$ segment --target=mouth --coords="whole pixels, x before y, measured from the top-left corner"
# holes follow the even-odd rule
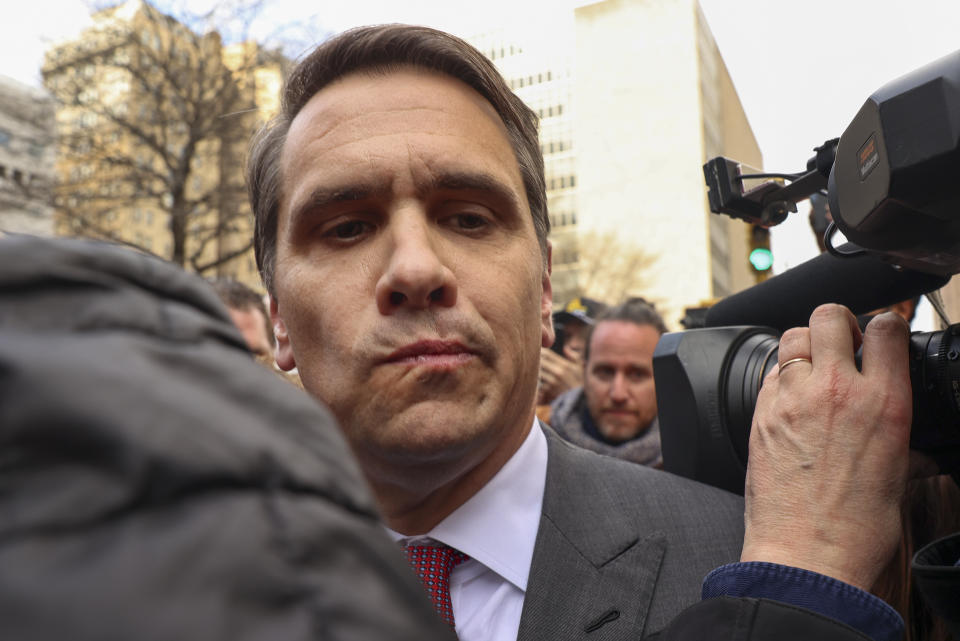
[[[437,369],[452,369],[469,362],[478,357],[476,353],[457,341],[423,340],[405,346],[389,354],[381,363],[386,364],[395,364],[410,367],[425,367]]]
[[[601,411],[603,414],[617,416],[634,416],[635,412],[631,410],[623,409],[605,409]]]

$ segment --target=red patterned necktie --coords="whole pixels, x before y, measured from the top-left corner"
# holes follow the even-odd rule
[[[450,596],[449,581],[453,568],[469,558],[466,554],[442,544],[433,545],[408,545],[404,547],[404,552],[409,563],[421,580],[439,615],[452,627],[454,622]]]

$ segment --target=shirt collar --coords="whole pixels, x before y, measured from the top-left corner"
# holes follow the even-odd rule
[[[426,534],[415,537],[406,537],[391,530],[388,532],[397,540],[412,541],[430,538],[460,550],[492,570],[525,592],[540,519],[546,477],[547,457],[547,442],[538,422],[535,418],[533,427],[520,447],[489,482],[469,499]]]

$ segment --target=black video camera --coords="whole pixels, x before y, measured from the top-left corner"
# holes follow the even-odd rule
[[[815,307],[828,301],[843,304],[859,315],[938,289],[960,270],[960,52],[955,52],[884,86],[869,98],[840,138],[825,142],[803,172],[784,176],[790,183],[766,181],[749,189],[745,186],[768,175],[746,174],[737,162],[717,157],[704,166],[711,210],[767,227],[781,223],[800,201],[816,193],[827,193],[833,220],[823,239],[830,252],[718,303],[707,312],[703,328],[663,335],[655,351],[654,364],[664,462],[666,470],[743,494],[749,433],[755,404],[764,376],[776,364],[779,334],[789,327],[804,326]],[[960,479],[960,323],[938,332],[914,333],[910,341],[910,365],[914,409],[910,446],[933,457],[944,471]],[[832,236],[838,228],[851,242],[834,248]]]

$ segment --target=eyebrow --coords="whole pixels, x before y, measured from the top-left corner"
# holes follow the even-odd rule
[[[519,210],[520,204],[514,191],[510,189],[501,181],[487,173],[467,172],[449,172],[438,176],[431,182],[430,187],[437,191],[471,191],[488,193],[509,206],[515,211]]]
[[[365,200],[376,196],[385,194],[389,189],[389,185],[386,181],[381,183],[351,184],[333,187],[318,187],[293,207],[291,220],[296,220],[302,217],[310,210],[319,209],[340,203]]]
[[[520,203],[516,193],[495,177],[481,172],[447,172],[434,177],[429,183],[418,185],[417,192],[420,198],[432,191],[464,192],[468,191],[486,193],[515,211],[519,211]],[[349,184],[332,187],[321,186],[315,189],[292,210],[292,221],[301,218],[311,210],[319,210],[339,203],[360,201],[387,196],[392,188],[389,180],[373,182]]]

